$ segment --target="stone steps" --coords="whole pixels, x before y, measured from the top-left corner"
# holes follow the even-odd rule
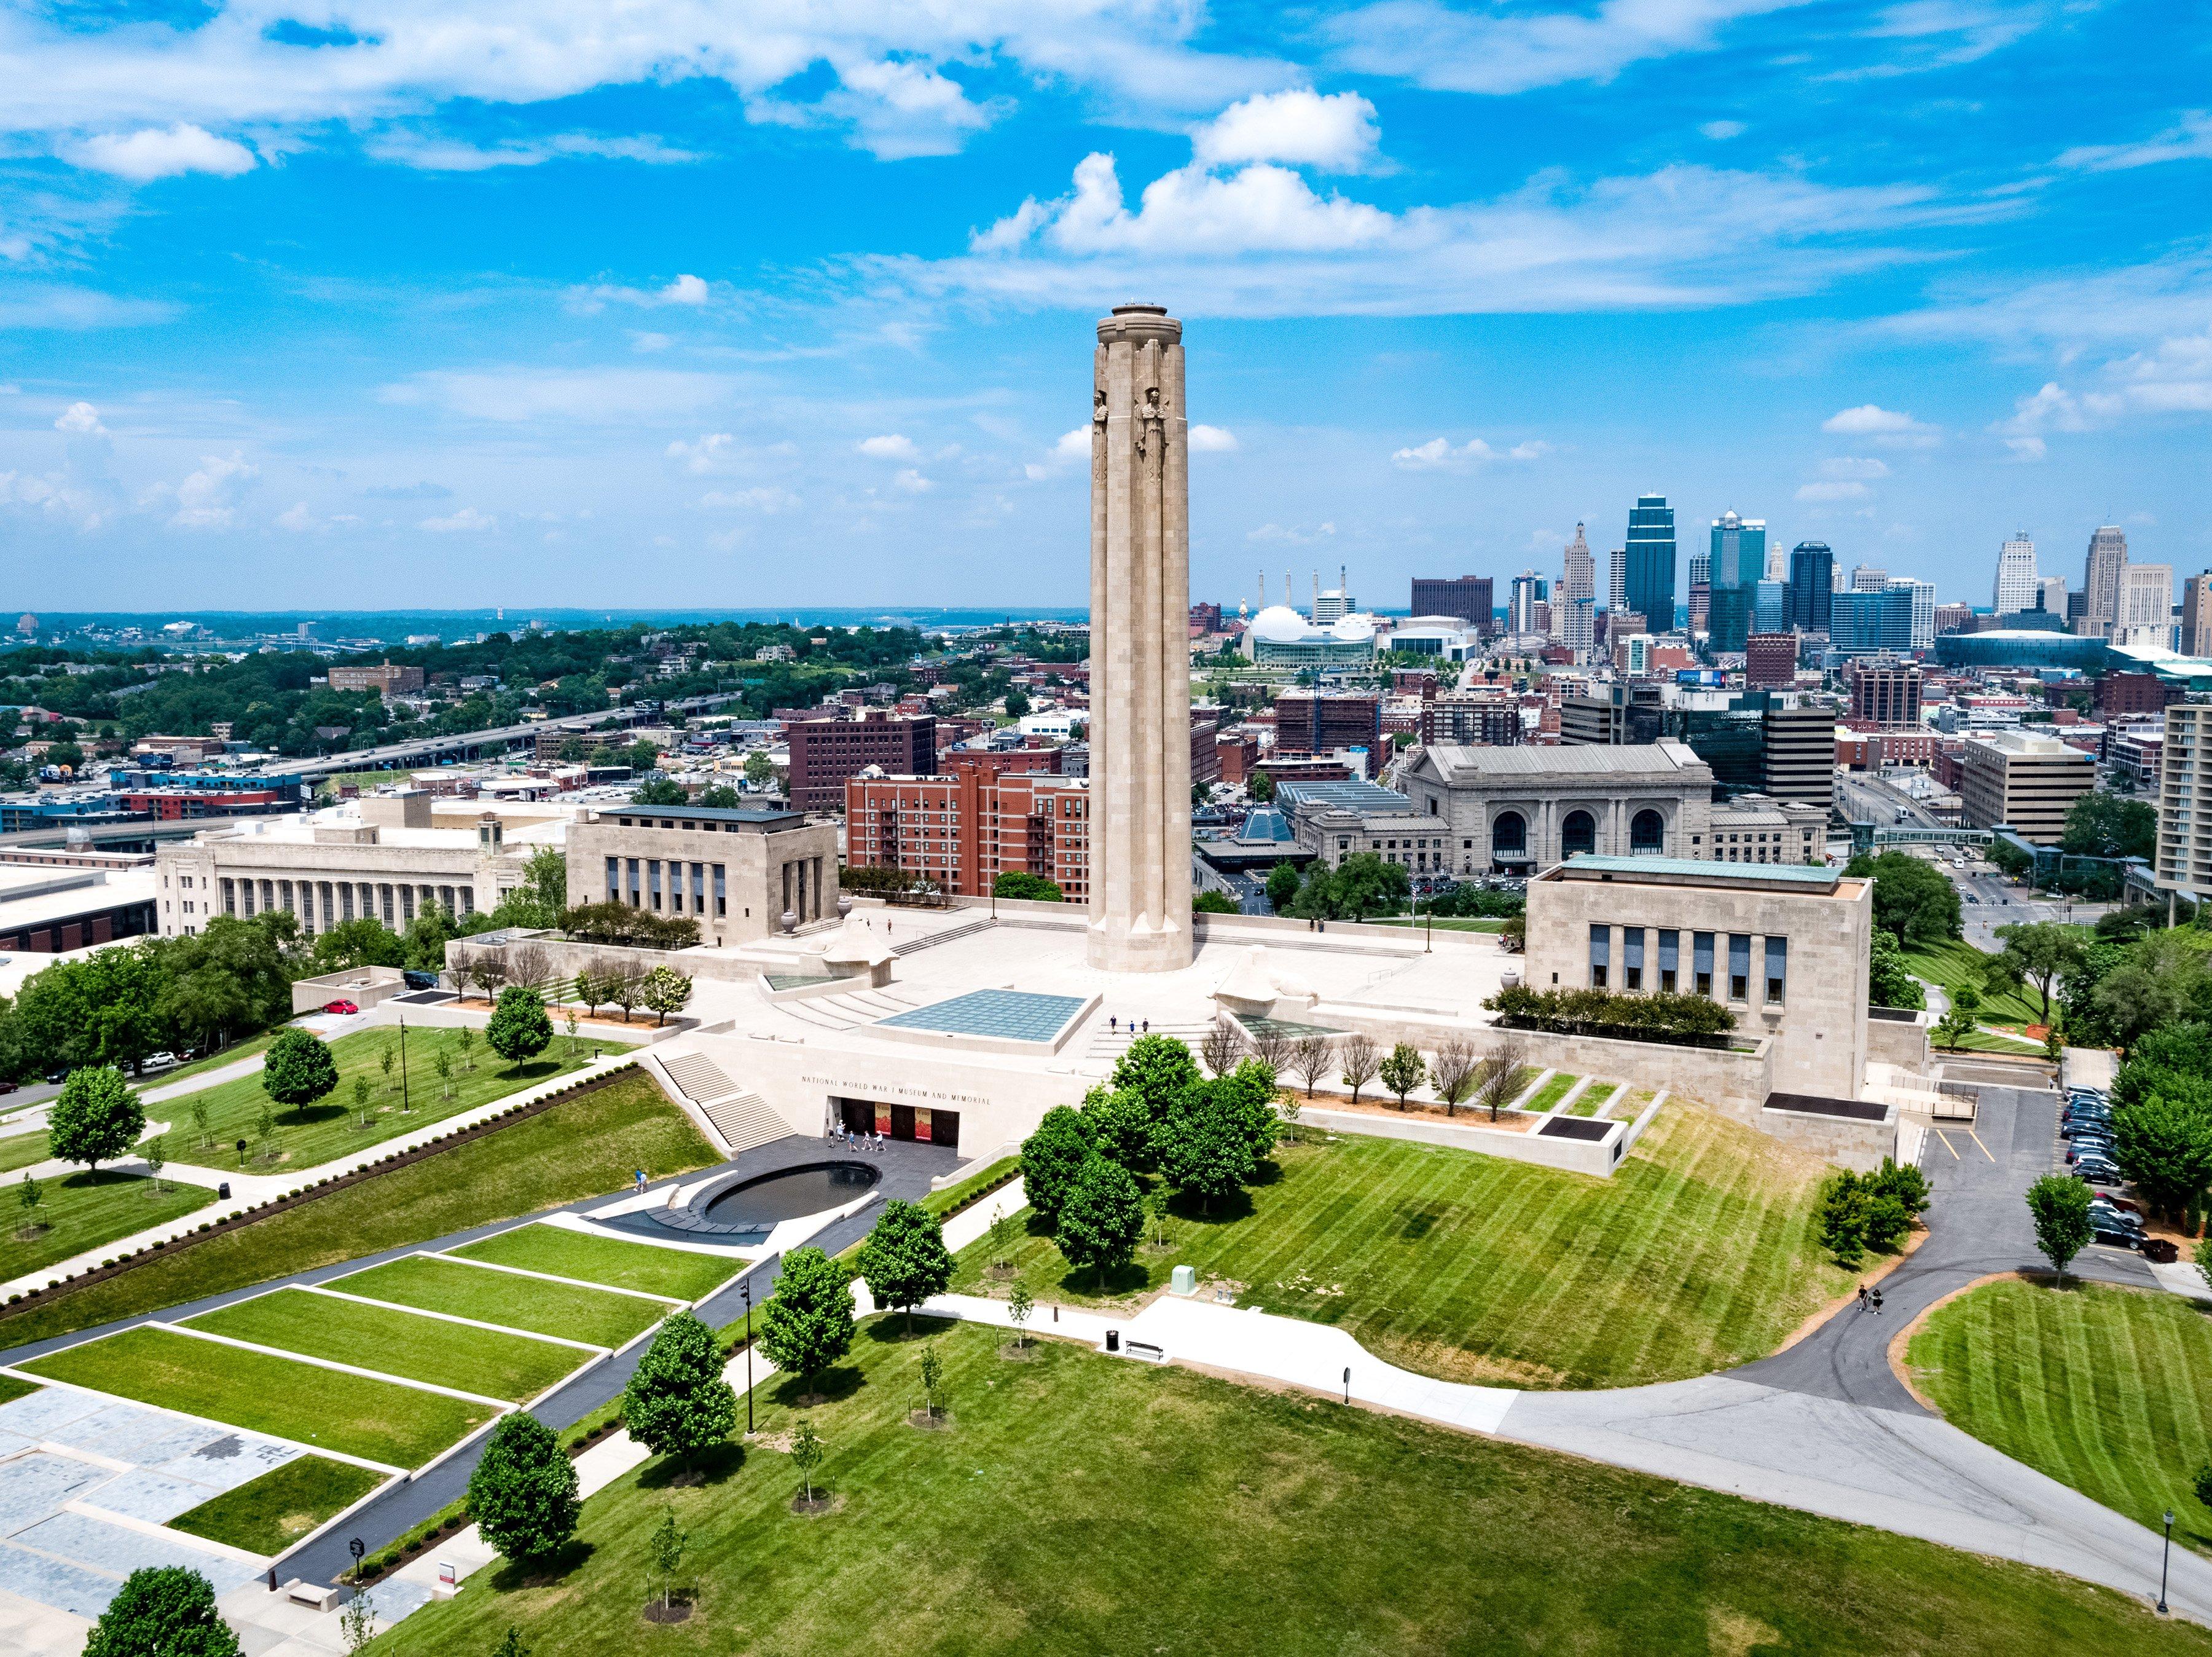
[[[907,942],[894,945],[892,953],[901,957],[976,935],[998,924],[994,919],[985,918],[939,930]]]
[[[707,1101],[738,1093],[738,1084],[726,1075],[712,1059],[699,1053],[684,1053],[660,1058],[661,1067],[683,1093],[695,1104],[704,1105]]]
[[[739,1091],[702,1104],[702,1111],[726,1142],[729,1156],[735,1157],[743,1152],[789,1136],[793,1130],[757,1093]]]

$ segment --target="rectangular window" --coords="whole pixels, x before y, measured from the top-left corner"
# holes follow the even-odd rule
[[[654,859],[647,861],[647,887],[650,907],[656,911],[662,908],[661,880],[661,860]]]
[[[1766,984],[1765,1000],[1770,1003],[1779,1003],[1784,1000],[1786,973],[1786,938],[1770,936],[1765,940],[1765,955]]]
[[[1589,928],[1589,982],[1592,988],[1607,987],[1610,958],[1611,928],[1607,925],[1594,923]]]
[[[705,911],[705,882],[704,864],[694,863],[690,865],[691,880],[692,910],[695,914],[703,914]]]
[[[1645,929],[1642,928],[1624,928],[1623,932],[1624,951],[1624,989],[1632,991],[1641,990],[1643,984]]]
[[[1730,934],[1729,939],[1729,997],[1731,1001],[1747,1001],[1751,940],[1749,935]]]
[[[1694,989],[1696,994],[1711,996],[1713,987],[1715,935],[1709,932],[1695,932],[1693,935],[1693,959]]]
[[[714,901],[714,913],[719,917],[726,916],[726,897],[725,871],[725,865],[718,863],[712,866]]]
[[[1658,931],[1658,962],[1661,991],[1672,994],[1677,989],[1679,964],[1679,930],[1663,928]]]
[[[620,901],[620,860],[614,856],[608,856],[605,859],[605,871],[606,900],[611,903]]]
[[[633,857],[625,860],[628,900],[630,906],[636,907],[641,905],[641,878],[640,860]]]

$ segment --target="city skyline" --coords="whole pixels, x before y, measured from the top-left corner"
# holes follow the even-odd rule
[[[1987,593],[1995,546],[2022,526],[2049,550],[2118,523],[2144,563],[2212,564],[2203,442],[2212,265],[2179,241],[2212,154],[2185,56],[2143,50],[2160,19],[2141,4],[1991,16],[1844,4],[1472,14],[1373,5],[1285,21],[1191,9],[1121,17],[860,9],[756,49],[651,7],[617,46],[553,12],[514,21],[516,52],[483,52],[371,0],[329,28],[233,1],[124,33],[17,15],[0,40],[17,85],[0,177],[0,540],[22,606],[391,605],[435,586],[458,604],[632,605],[651,588],[705,606],[818,600],[915,605],[956,586],[1028,606],[1081,602],[1084,385],[1056,348],[1066,328],[1133,296],[1207,325],[1193,361],[1193,579],[1199,592],[1237,593],[1255,563],[1354,563],[1379,593],[1418,573],[1511,575],[1593,523],[1602,557],[1644,490],[1697,525],[1731,509],[1961,599]]]

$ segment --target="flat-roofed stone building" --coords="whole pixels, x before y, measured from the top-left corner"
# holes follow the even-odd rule
[[[833,823],[811,820],[800,812],[623,804],[588,813],[569,827],[567,849],[568,900],[571,907],[611,901],[698,923],[702,943],[714,947],[757,940],[777,931],[787,911],[799,926],[836,917],[838,895],[836,830]]]
[[[1462,874],[1530,874],[1579,853],[1704,858],[1711,856],[1712,770],[1679,740],[1640,745],[1542,747],[1441,745],[1424,750],[1402,772],[1402,786],[1414,813],[1440,826],[1450,844],[1450,870]]]

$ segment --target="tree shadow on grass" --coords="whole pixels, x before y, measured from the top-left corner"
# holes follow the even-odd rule
[[[730,1440],[700,1451],[687,1459],[667,1455],[657,1459],[641,1471],[637,1481],[640,1489],[656,1490],[720,1486],[744,1466],[747,1453],[740,1441]]]
[[[1085,1296],[1098,1299],[1119,1298],[1144,1294],[1152,1287],[1152,1277],[1146,1266],[1133,1260],[1121,1268],[1103,1271],[1091,1266],[1069,1266],[1059,1279],[1058,1288],[1067,1296]]]
[[[912,1343],[925,1343],[945,1333],[954,1325],[945,1318],[915,1313],[908,1329],[907,1314],[899,1309],[890,1308],[870,1319],[858,1331],[862,1337],[878,1346],[894,1346]]]
[[[145,1183],[143,1176],[111,1168],[89,1169],[62,1178],[57,1184],[64,1191],[81,1191],[117,1185]]]
[[[556,1585],[587,1563],[597,1550],[592,1543],[574,1538],[566,1545],[550,1554],[524,1561],[504,1561],[491,1581],[495,1591],[502,1593]]]
[[[1193,1194],[1179,1191],[1171,1201],[1169,1212],[1179,1220],[1202,1226],[1227,1226],[1252,1217],[1256,1209],[1249,1190],[1241,1188],[1206,1203]],[[1262,1171],[1274,1167],[1273,1163],[1262,1164]],[[1267,1183],[1263,1178],[1255,1183]]]
[[[866,1382],[861,1369],[851,1367],[833,1367],[814,1376],[811,1384],[804,1378],[792,1375],[781,1379],[768,1394],[771,1403],[793,1410],[805,1410],[844,1401],[854,1396]]]
[[[286,1110],[278,1119],[280,1126],[286,1128],[317,1126],[331,1121],[345,1118],[349,1114],[349,1107],[343,1103],[331,1105],[297,1106]]]

